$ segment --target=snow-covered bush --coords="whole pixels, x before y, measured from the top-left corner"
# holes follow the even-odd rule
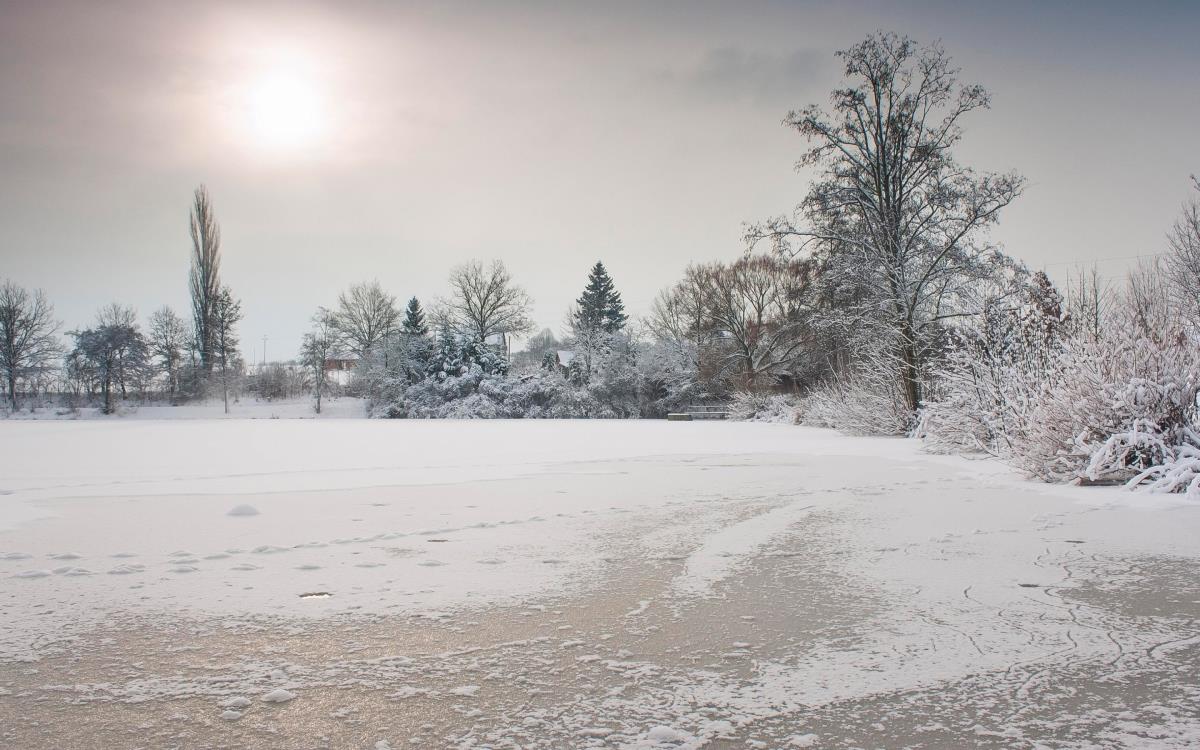
[[[687,404],[702,403],[723,399],[724,393],[712,393],[699,376],[696,366],[697,355],[693,347],[686,342],[656,340],[643,350],[638,360],[636,373],[641,413],[643,417],[661,418],[672,412],[681,411]]]
[[[1192,465],[1199,425],[1196,399],[1200,389],[1200,342],[1177,328],[1152,335],[1133,325],[1108,331],[1097,341],[1074,342],[1060,357],[1053,383],[1035,395],[1027,424],[1014,444],[1014,462],[1028,473],[1050,481],[1140,482],[1157,480]],[[1177,478],[1172,485],[1177,492],[1184,489]]]
[[[601,405],[614,415],[623,418],[636,417],[641,415],[639,392],[638,362],[640,354],[637,342],[625,332],[619,332],[608,336],[606,345],[592,356],[592,372],[586,383],[586,396],[592,401]]]
[[[890,370],[864,367],[845,376],[837,376],[809,390],[801,400],[799,408],[801,424],[835,429],[853,435],[905,435],[912,429],[912,414],[907,408],[901,386]]]
[[[401,400],[375,413],[380,416],[422,419],[435,418],[463,419],[530,418],[611,418],[623,416],[590,396],[586,390],[574,387],[558,374],[539,371],[516,376],[484,373],[480,368],[474,367],[464,374],[427,379],[407,387]]]
[[[743,392],[735,395],[730,402],[730,418],[738,420],[787,424],[796,424],[800,422],[799,402],[794,396],[783,394],[757,393]]]
[[[1056,362],[1063,349],[1066,326],[1061,297],[1043,272],[1027,280],[1019,277],[981,302],[982,313],[949,333],[949,347],[941,359],[930,395],[919,415],[915,434],[924,440],[926,449],[937,453],[980,452],[1008,458],[1012,453],[1012,444],[1028,416],[1031,400],[1050,384]]]

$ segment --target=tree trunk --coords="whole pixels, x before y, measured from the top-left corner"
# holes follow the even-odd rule
[[[910,327],[905,326],[901,348],[901,356],[900,377],[906,406],[909,411],[914,413],[919,409],[921,401],[920,384],[920,369],[919,356],[916,349],[916,343],[912,340]]]
[[[223,358],[221,368],[223,391],[224,411],[225,415],[229,413],[228,398],[228,386],[226,365]]]
[[[16,381],[15,370],[10,370],[8,378],[9,394],[12,411],[15,415],[18,409],[15,387]]]

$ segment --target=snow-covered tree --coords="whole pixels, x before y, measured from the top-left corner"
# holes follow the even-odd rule
[[[54,317],[53,307],[41,290],[29,291],[11,281],[5,281],[0,287],[0,374],[3,378],[10,406],[13,411],[18,409],[17,390],[19,382],[49,365],[60,352],[58,337],[59,323]]]
[[[152,357],[157,358],[159,367],[166,379],[166,391],[173,396],[179,393],[181,381],[181,371],[185,351],[193,340],[184,321],[170,307],[164,306],[153,313],[150,319],[148,335],[148,343]]]
[[[769,239],[778,252],[788,257],[801,253],[820,257],[826,274],[843,286],[842,312],[872,338],[889,337],[894,359],[893,369],[910,412],[919,408],[928,379],[927,362],[941,322],[974,311],[962,309],[962,292],[992,272],[997,253],[981,239],[984,230],[996,222],[1000,211],[1021,193],[1023,180],[1015,174],[979,174],[959,164],[951,153],[962,137],[961,121],[968,113],[989,106],[989,94],[979,85],[960,85],[950,59],[938,44],[920,48],[910,39],[880,32],[838,55],[845,63],[846,87],[834,91],[830,113],[814,105],[789,114],[785,121],[812,144],[799,165],[818,169],[818,177],[793,215],[772,219],[747,231],[750,244]]]
[[[446,331],[439,335],[435,351],[427,366],[429,376],[440,380],[465,374],[473,369],[489,375],[508,373],[508,363],[505,357],[487,345],[478,336],[463,336]]]
[[[410,336],[427,336],[429,333],[429,326],[427,325],[425,313],[417,297],[415,296],[409,300],[405,309],[404,318],[402,326],[403,332]]]
[[[213,315],[211,320],[213,355],[219,363],[224,409],[226,414],[229,410],[230,373],[240,367],[239,342],[235,326],[242,320],[241,303],[232,294],[228,287],[223,287],[217,296],[213,309]]]
[[[578,300],[572,317],[572,327],[578,331],[597,330],[611,334],[623,329],[628,319],[620,295],[602,262],[597,261],[589,273],[587,285]]]
[[[115,410],[113,399],[115,390],[124,398],[130,389],[141,384],[151,371],[149,347],[136,322],[136,316],[133,310],[114,304],[101,309],[95,327],[69,333],[76,343],[68,356],[68,368],[78,380],[89,383],[100,391],[103,413],[110,414]]]
[[[313,392],[315,413],[321,414],[322,399],[328,388],[327,371],[327,362],[338,348],[339,334],[334,315],[327,310],[321,309],[314,315],[311,330],[304,335],[299,355],[299,362],[310,375]]]

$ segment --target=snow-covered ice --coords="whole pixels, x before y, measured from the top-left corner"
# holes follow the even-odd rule
[[[857,438],[783,425],[704,422],[426,422],[349,420],[138,420],[0,421],[0,746],[375,747],[529,748],[953,747],[1190,747],[1200,734],[1200,508],[1109,488],[1056,487],[1026,482],[994,462],[922,455],[913,441]]]

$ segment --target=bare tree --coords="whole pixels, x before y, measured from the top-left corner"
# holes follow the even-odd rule
[[[0,373],[4,378],[11,408],[14,412],[18,409],[17,386],[19,381],[46,367],[60,351],[57,333],[61,325],[54,317],[53,308],[42,290],[29,291],[11,281],[6,281],[0,288]]]
[[[150,319],[148,338],[151,354],[158,358],[162,373],[167,377],[167,392],[173,396],[180,391],[180,369],[182,365],[184,353],[189,344],[190,336],[184,321],[169,307],[165,306],[154,312]]]
[[[1068,325],[1074,335],[1097,342],[1102,336],[1105,323],[1109,317],[1113,303],[1113,291],[1100,275],[1097,267],[1093,265],[1090,269],[1080,269],[1078,275],[1068,277],[1065,287],[1066,293],[1065,306]]]
[[[810,342],[810,314],[814,305],[809,293],[813,276],[811,262],[781,260],[778,256],[749,256],[731,264],[715,264],[705,267],[702,279],[706,317],[710,325],[727,343],[721,355],[727,369],[736,372],[743,388],[753,391],[776,380],[778,376],[794,372],[803,353]]]
[[[216,315],[221,286],[219,277],[221,236],[207,188],[202,184],[195,192],[190,217],[190,233],[192,244],[192,254],[189,281],[193,318],[195,345],[200,355],[201,367],[205,373],[211,373],[215,361],[214,352],[216,348],[214,319]]]
[[[1166,257],[1166,270],[1169,275],[1173,293],[1179,308],[1191,317],[1193,323],[1200,325],[1200,200],[1194,198],[1184,206],[1182,215],[1176,222],[1168,236],[1168,251]],[[1200,192],[1200,180],[1193,176],[1194,187]]]
[[[241,304],[232,294],[228,287],[222,287],[214,301],[212,323],[213,345],[212,356],[219,360],[225,414],[229,413],[229,368],[238,358],[238,340],[235,327],[242,317]]]
[[[665,342],[683,358],[694,356],[703,348],[711,334],[711,327],[707,326],[705,320],[704,289],[704,271],[701,266],[691,265],[686,270],[682,279],[670,288],[660,292],[652,304],[649,314],[645,321],[646,327],[657,340]]]
[[[455,268],[450,275],[451,297],[446,304],[447,311],[457,332],[476,337],[484,341],[496,334],[508,335],[525,333],[533,329],[534,325],[529,315],[532,300],[523,288],[515,284],[502,261],[496,260],[486,267],[479,261],[472,261]]]
[[[970,112],[989,106],[989,94],[979,85],[960,85],[950,59],[937,44],[920,49],[912,40],[892,34],[875,34],[838,55],[844,62],[848,86],[834,91],[829,114],[814,105],[790,113],[783,121],[812,143],[798,166],[819,168],[819,176],[793,214],[750,228],[746,237],[751,246],[765,238],[785,257],[802,252],[823,255],[833,280],[853,292],[844,312],[863,324],[882,323],[894,341],[896,372],[910,411],[921,404],[926,355],[938,322],[967,313],[956,304],[961,290],[986,273],[998,253],[978,241],[981,231],[996,221],[1000,211],[1020,194],[1024,180],[1015,174],[978,174],[954,161],[952,150],[962,137],[961,119]]]
[[[704,281],[705,270],[701,265],[688,265],[681,280],[657,296],[644,323],[653,338],[662,345],[657,358],[664,369],[668,363],[676,374],[677,390],[692,390],[696,387],[708,395],[719,392],[720,367],[713,364],[714,352],[718,349],[714,330],[706,316]]]
[[[373,351],[382,347],[399,329],[401,318],[394,296],[386,293],[377,280],[353,285],[339,295],[337,310],[332,314],[331,321],[345,346],[364,362]]]
[[[334,315],[322,308],[313,318],[313,329],[304,336],[300,354],[300,362],[311,375],[315,400],[315,412],[321,414],[322,397],[327,385],[327,362],[336,349],[339,336]]]

